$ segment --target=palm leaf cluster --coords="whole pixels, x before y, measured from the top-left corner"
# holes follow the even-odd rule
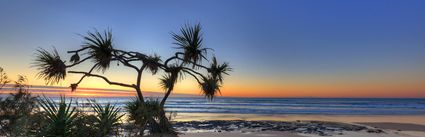
[[[183,62],[186,64],[193,64],[193,68],[200,64],[204,58],[205,60],[208,48],[204,48],[202,44],[203,39],[201,33],[201,29],[200,24],[196,24],[198,25],[192,26],[186,25],[180,29],[180,34],[172,34],[173,38],[176,42],[174,44],[178,45],[177,49],[182,49],[184,57],[183,58]],[[201,76],[202,78],[200,82],[200,86],[204,95],[209,99],[212,100],[216,93],[220,91],[221,84],[223,84],[224,75],[229,75],[228,72],[232,70],[227,62],[219,64],[217,60],[214,56],[212,62],[208,70],[209,74],[208,76]],[[172,75],[167,75],[160,79],[162,88],[167,88],[173,85],[173,79],[169,77]]]
[[[48,122],[47,127],[44,132],[46,136],[58,136],[67,137],[72,135],[72,130],[74,123],[75,118],[76,120],[77,114],[75,111],[76,107],[71,107],[72,98],[69,103],[66,103],[65,98],[66,97],[61,96],[60,101],[57,105],[54,101],[45,97],[41,100],[39,102],[40,105],[44,110],[46,114],[45,116]]]
[[[152,74],[156,74],[157,73],[159,69],[159,65],[161,61],[162,61],[160,56],[156,54],[150,56],[146,56],[145,58],[142,58],[143,63],[146,67],[146,69],[148,69]]]
[[[177,79],[175,75],[171,74],[165,74],[167,75],[163,75],[161,79],[160,77],[160,84],[161,88],[163,88],[165,90],[172,90],[176,81],[176,79]]]
[[[104,106],[100,105],[100,104],[93,101],[92,102],[92,108],[95,112],[96,113],[96,117],[95,130],[99,131],[97,136],[102,137],[106,136],[112,132],[113,128],[118,126],[119,124],[120,126],[119,120],[125,115],[119,113],[121,109],[116,107],[115,105],[110,105],[112,104],[108,103]]]
[[[136,99],[126,104],[125,108],[128,113],[128,121],[133,123],[139,127],[139,135],[142,135],[149,121],[151,122],[155,119],[159,119],[160,117],[161,111],[164,109],[160,106],[160,102],[157,100],[147,100],[144,102],[139,101],[141,100]],[[161,130],[159,129],[150,129],[153,130]]]
[[[222,64],[218,64],[218,62],[216,58],[217,57],[213,57],[212,62],[210,66],[210,73],[213,79],[216,79],[220,81],[220,83],[223,83],[224,76],[222,75],[229,75],[229,72],[233,70],[232,69],[227,62],[225,62]]]
[[[208,48],[204,48],[202,44],[203,39],[202,37],[200,24],[198,24],[194,26],[186,25],[180,29],[180,34],[172,33],[172,36],[175,41],[174,44],[178,45],[177,49],[182,49],[184,55],[183,59],[186,64],[190,64],[190,62],[195,63],[201,63],[203,59],[206,59],[205,54],[207,54],[207,52]],[[192,66],[195,67],[195,65]]]
[[[36,75],[40,78],[43,78],[46,82],[46,84],[52,84],[57,83],[61,80],[65,79],[66,73],[66,66],[64,61],[62,61],[56,49],[54,49],[51,53],[46,50],[42,49],[38,49],[36,54],[36,58],[34,64],[34,65],[39,71],[40,72]]]
[[[83,47],[85,47],[89,48],[88,54],[91,55],[94,63],[97,64],[97,69],[99,70],[106,71],[109,67],[113,57],[113,52],[114,50],[112,42],[112,33],[110,30],[106,31],[102,34],[98,31],[94,32],[88,32],[86,37],[85,35],[84,38],[86,41]]]
[[[229,64],[225,62],[221,64],[220,65],[215,57],[214,56],[210,65],[209,71],[209,75],[205,77],[202,77],[202,81],[200,84],[200,86],[204,95],[210,100],[212,100],[217,93],[220,93],[220,88],[223,83],[224,75],[229,75],[229,72],[233,70],[232,69],[229,65]]]
[[[173,90],[174,84],[180,79],[178,78],[182,79],[184,75],[184,71],[182,67],[175,65],[171,65],[167,71],[168,73],[164,75],[160,78],[160,83],[159,83],[161,87],[165,90]]]
[[[200,85],[201,88],[203,93],[207,99],[212,100],[217,93],[220,93],[220,89],[221,85],[219,84],[219,80],[214,78],[210,76],[206,77],[202,77],[202,83]]]

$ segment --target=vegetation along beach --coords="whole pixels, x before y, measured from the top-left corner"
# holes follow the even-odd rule
[[[81,1],[52,1],[48,0],[30,1],[17,0],[13,1],[0,0],[0,137],[218,137],[421,137],[425,137],[425,1],[379,0],[362,1],[348,0],[329,0],[325,1],[309,0],[235,0],[201,1],[189,0],[173,1],[169,0],[153,1]]]

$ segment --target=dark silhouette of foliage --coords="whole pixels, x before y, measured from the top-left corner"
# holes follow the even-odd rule
[[[72,129],[74,126],[77,115],[75,107],[71,107],[72,99],[67,104],[65,97],[61,95],[59,103],[55,103],[52,99],[45,97],[39,101],[40,106],[41,106],[46,113],[45,117],[47,121],[47,127],[44,128],[42,134],[46,136],[55,136],[68,137],[73,135]]]
[[[138,127],[139,131],[139,136],[143,136],[144,130],[146,129],[146,125],[148,124],[150,120],[157,119],[159,118],[162,107],[160,107],[159,102],[158,100],[147,100],[143,103],[139,100],[138,99],[134,99],[133,101],[127,103],[125,107],[128,113],[128,119],[130,123],[134,123]],[[152,129],[151,127],[151,130],[161,130],[159,129]]]
[[[30,133],[32,125],[31,118],[32,112],[38,109],[36,104],[37,98],[31,95],[28,91],[29,86],[26,84],[27,80],[25,76],[18,76],[18,80],[16,81],[14,86],[16,93],[12,93],[4,99],[0,99],[0,135],[13,136],[23,136]]]
[[[68,71],[68,73],[78,74],[82,75],[79,81],[70,85],[72,91],[76,91],[80,83],[87,77],[94,77],[102,79],[110,85],[115,85],[135,89],[138,99],[142,108],[147,109],[151,107],[145,106],[146,101],[141,90],[141,81],[143,72],[147,70],[153,74],[163,70],[165,76],[160,79],[161,85],[166,91],[165,95],[158,104],[162,111],[158,111],[160,117],[159,124],[152,123],[153,119],[144,119],[149,122],[149,126],[159,125],[159,127],[169,126],[168,121],[165,116],[164,105],[174,88],[173,88],[179,79],[183,79],[186,74],[194,78],[202,88],[202,92],[206,98],[212,100],[223,84],[223,74],[228,75],[231,70],[228,63],[219,64],[214,56],[210,66],[206,66],[202,65],[202,61],[207,59],[207,52],[209,48],[204,47],[202,33],[200,24],[192,25],[187,24],[182,27],[179,33],[172,33],[172,38],[176,41],[172,44],[178,45],[177,49],[182,50],[177,52],[163,62],[159,55],[148,55],[138,52],[121,50],[114,47],[111,29],[102,33],[96,30],[93,32],[88,32],[86,36],[83,36],[84,42],[81,48],[73,51],[67,51],[72,55],[70,59],[71,64],[66,64],[60,58],[56,50],[52,54],[43,49],[37,50],[38,53],[36,57],[35,64],[39,71],[39,78],[43,78],[47,84],[57,83],[65,78],[66,74],[66,70],[82,63],[88,60],[92,60],[93,64],[90,70],[84,71]],[[97,72],[105,72],[111,65],[116,63],[135,70],[137,74],[137,80],[133,83],[124,83],[113,81]],[[166,128],[171,130],[171,127]],[[208,72],[206,74],[201,72]],[[169,130],[162,130],[168,132]]]
[[[84,112],[79,109],[76,110],[76,115],[77,115],[74,121],[74,126],[72,129],[72,136],[79,137],[98,137],[99,133],[102,130],[98,130],[95,126],[97,120],[96,116],[92,114],[88,114]]]
[[[210,72],[213,79],[216,79],[220,81],[220,83],[223,83],[224,76],[222,75],[226,74],[224,75],[229,75],[229,72],[232,71],[232,68],[230,68],[228,63],[226,62],[225,62],[222,64],[218,64],[218,62],[216,58],[217,57],[213,57],[212,62],[210,66]]]
[[[209,99],[212,100],[218,91],[219,93],[220,91],[221,84],[220,86],[219,81],[220,80],[216,79],[212,78],[214,77],[203,77],[202,80],[202,84],[200,86],[202,90],[204,95]]]
[[[87,53],[91,56],[93,61],[96,65],[96,68],[102,70],[103,72],[107,70],[109,67],[113,57],[114,51],[114,49],[112,43],[112,33],[110,30],[104,32],[103,35],[99,32],[97,31],[93,33],[88,31],[87,36],[83,36],[86,41],[84,45],[83,44],[83,48],[88,48],[88,52]],[[75,54],[78,55],[78,53]]]
[[[52,84],[57,83],[64,79],[65,79],[66,73],[66,66],[64,61],[62,61],[56,49],[53,50],[53,52],[49,52],[46,50],[42,49],[38,49],[37,52],[36,58],[34,64],[34,66],[38,68],[39,72],[38,74],[38,78],[43,78],[46,82],[46,84]]]
[[[11,81],[9,80],[7,74],[5,73],[3,68],[1,66],[0,68],[0,90],[8,83]]]
[[[112,104],[108,103],[104,106],[100,105],[93,100],[89,102],[91,102],[91,106],[95,113],[95,116],[96,120],[94,126],[94,127],[97,132],[97,137],[104,137],[108,135],[112,134],[114,128],[115,128],[120,125],[119,120],[125,115],[119,113],[121,109],[116,107],[115,105],[110,105]]]
[[[202,37],[200,24],[198,24],[194,26],[186,25],[180,29],[180,34],[172,33],[173,38],[176,42],[174,44],[178,45],[177,49],[182,49],[183,51],[183,61],[188,64],[194,63],[193,67],[197,66],[194,64],[199,63],[201,63],[203,59],[206,59],[206,55],[209,48],[204,48],[202,44],[203,39]]]

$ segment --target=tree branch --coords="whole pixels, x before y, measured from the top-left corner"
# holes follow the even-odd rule
[[[118,58],[113,59],[116,60],[117,60],[125,65],[125,66],[130,67],[136,70],[137,71],[139,71],[139,69],[135,66],[129,63],[130,62],[126,60],[118,57]]]
[[[188,71],[185,71],[185,72],[195,78],[198,83],[198,84],[202,84],[200,80],[199,80],[197,76],[192,73]]]
[[[192,73],[194,73],[200,76],[205,79],[205,76],[198,72],[194,70],[184,67],[181,68],[187,73],[191,75],[197,80],[199,84],[201,84],[200,80]]]
[[[90,47],[84,47],[78,50],[72,51],[67,51],[67,53],[76,53],[80,52],[89,48]]]
[[[77,85],[81,83],[82,81],[87,75],[83,75],[77,83],[74,84],[78,84]],[[97,64],[95,64],[89,71],[88,73],[91,74],[94,69],[95,67],[96,69]]]
[[[168,66],[168,62],[174,59],[177,59],[178,57],[178,55],[182,54],[180,55],[184,55],[184,54],[180,52],[176,52],[175,55],[176,56],[171,57],[164,62],[164,65],[167,66]]]
[[[117,82],[113,82],[106,78],[106,77],[99,75],[95,74],[91,74],[87,72],[75,71],[68,71],[68,73],[83,74],[87,76],[92,77],[90,76],[101,78],[106,82],[111,85],[116,85],[126,87],[135,88],[135,85],[131,85]]]
[[[70,65],[65,66],[68,68],[68,67],[72,67],[81,63],[91,58],[92,57],[94,56],[90,56],[85,58],[84,59]]]

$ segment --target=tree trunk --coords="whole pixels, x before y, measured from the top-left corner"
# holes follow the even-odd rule
[[[138,99],[142,102],[140,103],[144,104],[144,98],[141,91],[139,87],[137,87],[136,90],[138,97]]]
[[[160,104],[161,107],[164,108],[165,103],[171,93],[172,89],[172,88],[173,87],[169,88],[167,92],[164,96]]]
[[[143,137],[144,135],[144,131],[146,128],[147,124],[147,120],[145,120],[142,122],[141,129],[139,132],[139,136]]]

